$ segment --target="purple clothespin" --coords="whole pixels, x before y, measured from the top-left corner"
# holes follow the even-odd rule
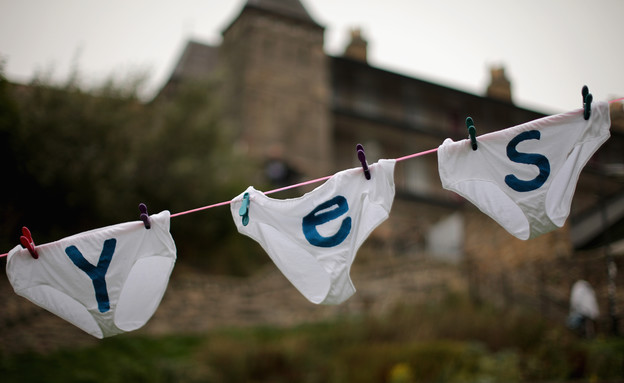
[[[35,245],[30,232],[28,228],[24,226],[22,229],[22,234],[24,234],[20,237],[20,241],[23,247],[26,248],[34,259],[38,259],[38,254],[36,250],[35,249]]]
[[[591,112],[591,104],[593,100],[593,96],[592,95],[589,91],[588,87],[585,84],[582,89],[583,104],[584,114],[584,119],[587,120],[590,118]]]
[[[356,148],[358,158],[361,163],[363,168],[364,174],[367,180],[371,179],[370,169],[369,171],[368,165],[366,160],[366,156],[362,145],[357,143]]]
[[[151,226],[147,209],[146,205],[144,203],[140,203],[139,205],[139,209],[141,213],[140,216],[140,218],[144,223],[146,229],[150,229],[152,227]]]

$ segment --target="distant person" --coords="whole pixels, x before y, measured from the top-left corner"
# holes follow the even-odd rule
[[[588,282],[584,280],[578,280],[572,287],[570,301],[570,311],[567,322],[568,327],[577,332],[584,337],[590,338],[594,336],[595,332],[595,322],[599,315],[599,309],[594,290]]]

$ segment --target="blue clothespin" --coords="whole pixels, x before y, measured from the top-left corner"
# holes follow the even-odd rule
[[[245,227],[249,222],[249,210],[250,200],[249,193],[245,192],[243,196],[243,198],[241,206],[239,210],[239,214],[242,218],[242,222]]]
[[[466,124],[471,142],[471,144],[473,151],[477,150],[478,146],[476,138],[476,128],[475,128],[473,119],[471,117],[467,117],[466,120]]]
[[[139,209],[141,213],[140,215],[140,219],[142,220],[144,224],[146,229],[150,229],[151,225],[146,205],[144,203],[140,203],[139,205]]]
[[[590,94],[588,88],[585,84],[582,89],[583,104],[584,112],[584,119],[587,120],[590,118],[591,112],[591,104],[593,100],[593,97],[591,93]]]
[[[364,173],[366,179],[369,180],[371,179],[371,176],[369,168],[366,160],[366,156],[363,147],[363,145],[357,143],[356,148],[358,158],[362,165]]]

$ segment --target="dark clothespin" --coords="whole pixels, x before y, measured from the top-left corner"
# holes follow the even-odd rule
[[[476,128],[475,128],[473,119],[471,117],[467,117],[466,120],[466,124],[471,142],[471,144],[473,151],[476,151],[478,147],[476,137]]]
[[[141,213],[140,215],[140,219],[142,220],[144,224],[146,229],[150,229],[151,225],[146,205],[144,203],[140,203],[139,205],[139,209]]]
[[[38,254],[35,248],[35,245],[30,232],[28,228],[23,226],[22,230],[22,234],[24,234],[20,237],[20,241],[23,247],[26,248],[34,259],[38,259]]]
[[[245,227],[249,222],[249,210],[250,200],[249,193],[245,192],[243,196],[243,198],[241,206],[239,210],[239,214],[242,218],[242,222]]]
[[[582,89],[583,105],[584,110],[584,114],[583,115],[585,120],[589,120],[591,113],[591,104],[593,100],[593,97],[591,93],[590,94],[588,88],[585,84]]]
[[[363,147],[363,145],[357,143],[356,148],[358,158],[362,165],[364,173],[366,179],[369,180],[371,179],[371,176],[369,168],[366,160],[366,156]]]

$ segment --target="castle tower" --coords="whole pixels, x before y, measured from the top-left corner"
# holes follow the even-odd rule
[[[305,178],[326,175],[331,169],[332,139],[330,129],[330,95],[327,57],[323,50],[324,28],[313,20],[299,0],[248,0],[238,16],[223,32],[223,41],[219,53],[226,73],[227,101],[227,113],[250,157],[262,161],[276,161]]]

